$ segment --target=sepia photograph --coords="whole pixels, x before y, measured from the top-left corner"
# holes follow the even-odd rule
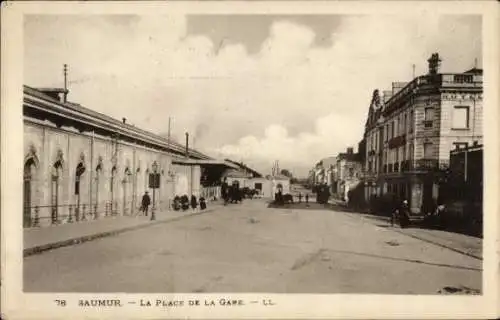
[[[485,215],[496,215],[484,209],[487,174],[485,154],[497,150],[499,141],[486,137],[488,118],[494,122],[483,87],[498,87],[482,75],[495,72],[485,60],[484,14],[479,11],[445,12],[418,9],[414,12],[296,11],[254,12],[159,10],[155,12],[29,12],[22,15],[20,71],[19,106],[19,136],[2,137],[2,155],[5,143],[16,144],[19,182],[18,203],[14,228],[19,228],[20,293],[27,294],[58,293],[57,307],[66,307],[65,293],[76,297],[75,308],[163,307],[177,310],[196,304],[218,307],[256,306],[272,308],[277,299],[242,298],[240,294],[391,295],[430,297],[459,296],[469,298],[484,296]],[[129,302],[109,295],[116,293],[158,295]],[[211,295],[191,302],[176,295]],[[2,195],[11,187],[2,180]]]

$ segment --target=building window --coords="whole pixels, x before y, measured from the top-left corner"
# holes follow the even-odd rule
[[[403,133],[407,133],[405,132],[409,130],[406,129],[407,121],[407,117],[406,112],[403,117]]]
[[[414,112],[412,109],[410,113],[409,126],[409,132],[411,133],[413,132],[414,118]]]
[[[467,106],[455,106],[453,110],[452,123],[452,128],[455,129],[468,129],[469,127],[469,107]]]
[[[82,177],[83,173],[85,172],[85,168],[84,164],[80,162],[77,166],[76,170],[75,179],[75,187],[74,191],[75,195],[80,195],[80,184]]]
[[[424,143],[424,159],[432,159],[433,157],[433,147],[432,143]]]
[[[432,127],[434,118],[434,109],[430,107],[429,108],[425,108],[424,121],[424,126],[425,128],[429,128]]]
[[[434,120],[434,109],[430,107],[429,108],[425,108],[425,118],[423,118],[427,121],[431,121]]]
[[[395,129],[396,121],[393,121],[391,127],[391,137],[392,139],[395,135]]]

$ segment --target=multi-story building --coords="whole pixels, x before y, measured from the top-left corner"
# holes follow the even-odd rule
[[[335,158],[337,159],[336,166],[336,179],[335,177],[336,185],[335,189],[338,197],[342,199],[347,199],[348,192],[353,189],[359,184],[361,176],[362,168],[362,164],[359,159],[360,159],[359,153],[354,153],[353,148],[349,147],[345,153],[341,153]]]
[[[417,77],[408,83],[394,83],[391,91],[384,91],[383,98],[375,89],[365,126],[366,156],[364,174],[366,188],[365,193],[366,198],[373,194],[394,193],[409,200],[412,212],[419,213],[426,206],[437,200],[439,192],[439,174],[449,166],[450,151],[457,146],[466,146],[475,143],[482,144],[482,70],[475,68],[462,73],[438,73],[441,60],[436,52],[429,60],[429,74]]]

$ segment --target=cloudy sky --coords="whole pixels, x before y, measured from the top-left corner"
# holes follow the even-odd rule
[[[361,139],[367,110],[373,90],[390,88],[392,81],[409,81],[412,76],[412,64],[416,65],[416,75],[427,73],[427,57],[438,51],[443,59],[442,72],[461,72],[474,66],[474,58],[481,67],[481,19],[477,16],[438,16],[430,13],[426,16],[269,15],[207,15],[171,16],[119,15],[25,16],[24,83],[34,87],[63,87],[62,64],[69,64],[69,100],[119,119],[126,117],[129,123],[160,134],[167,133],[168,117],[172,117],[172,134],[182,141],[186,130],[194,137],[195,147],[215,157],[226,157],[246,163],[265,173],[269,172],[274,160],[280,160],[280,167],[289,169],[301,176],[320,159],[341,152]]]

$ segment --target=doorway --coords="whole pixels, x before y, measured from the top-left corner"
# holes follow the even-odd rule
[[[35,166],[35,161],[31,158],[25,162],[24,169],[24,175],[23,198],[23,228],[27,228],[32,226],[32,219],[31,215],[32,207],[32,187],[33,169]]]
[[[62,162],[59,160],[54,163],[52,170],[51,185],[51,220],[53,224],[58,223],[59,221],[59,204],[60,186],[60,182],[62,174]]]

